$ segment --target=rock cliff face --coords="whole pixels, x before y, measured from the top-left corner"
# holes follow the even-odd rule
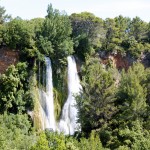
[[[131,66],[134,60],[133,59],[128,57],[124,57],[120,54],[115,54],[117,55],[111,55],[108,57],[112,62],[113,66],[119,70],[126,69],[124,70],[128,70],[129,66]]]
[[[1,48],[0,51],[0,72],[1,74],[5,72],[8,67],[9,66],[13,64],[14,65],[18,62],[19,56],[19,55],[18,51],[11,50],[7,48]]]
[[[136,62],[138,61],[142,63],[145,67],[150,67],[150,53],[143,54],[138,60],[134,59],[130,56],[123,56],[120,54],[119,53],[115,54],[103,54],[99,53],[99,55],[101,59],[101,63],[105,65],[111,64],[112,65],[119,70],[126,69],[124,70],[128,70],[128,68],[134,63],[132,62]]]

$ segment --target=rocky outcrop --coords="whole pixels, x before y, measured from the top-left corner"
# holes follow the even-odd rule
[[[133,63],[134,62],[140,62],[146,67],[150,67],[150,53],[148,53],[141,55],[142,56],[138,59],[135,59],[129,55],[123,56],[119,53],[111,54],[107,54],[103,52],[100,52],[99,55],[101,59],[101,63],[105,65],[105,66],[107,65],[111,65],[119,70],[126,69],[124,70],[128,70],[128,69]]]
[[[108,57],[110,61],[111,59],[113,66],[119,70],[126,69],[124,70],[128,70],[129,66],[131,66],[134,60],[128,56],[127,57],[120,55],[122,54],[117,53],[116,55],[111,55]]]
[[[19,58],[19,52],[14,50],[11,50],[7,48],[1,48],[0,51],[0,72],[1,74],[5,72],[8,67],[9,66],[13,64],[14,65],[18,62]]]

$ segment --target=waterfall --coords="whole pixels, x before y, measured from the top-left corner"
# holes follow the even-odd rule
[[[79,130],[80,126],[77,122],[77,109],[75,105],[76,105],[76,101],[74,96],[75,94],[79,94],[82,89],[77,71],[76,64],[75,60],[73,56],[69,56],[67,57],[68,65],[68,97],[65,103],[62,111],[62,115],[59,124],[59,131],[65,133],[63,134],[68,134],[73,135],[75,131]]]
[[[56,126],[54,112],[54,108],[53,91],[52,74],[51,62],[49,58],[47,57],[45,57],[46,67],[46,92],[43,90],[39,90],[40,96],[41,111],[42,115],[42,124],[43,122],[42,128],[45,129],[47,128],[52,130],[54,131],[56,130]],[[43,79],[44,77],[45,73],[44,75],[43,73]]]

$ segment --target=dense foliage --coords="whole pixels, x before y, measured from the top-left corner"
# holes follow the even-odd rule
[[[95,58],[87,60],[85,67],[83,68],[82,75],[82,85],[84,89],[84,93],[83,91],[82,96],[77,98],[77,102],[79,109],[79,122],[81,123],[82,129],[87,134],[90,130],[99,128],[103,126],[106,122],[110,120],[115,111],[114,103],[113,103],[115,99],[115,89],[113,77],[111,74],[111,70],[105,70],[99,62],[99,59]]]
[[[11,16],[6,14],[6,10],[0,6],[0,48],[7,48],[18,51],[20,56],[19,61],[16,65],[10,65],[4,74],[0,74],[0,149],[6,150],[10,149],[15,150],[25,149],[38,150],[95,150],[110,149],[127,150],[131,149],[136,150],[145,150],[150,149],[150,71],[149,66],[144,66],[141,62],[145,57],[149,62],[150,50],[150,23],[145,22],[138,17],[131,19],[126,17],[120,16],[103,20],[88,12],[83,12],[79,14],[73,14],[69,16],[64,12],[52,8],[52,4],[48,5],[47,14],[45,18],[36,18],[29,20],[24,20],[19,17],[15,18],[11,18]],[[34,120],[32,114],[26,115],[33,110],[38,113],[36,100],[38,97],[36,91],[37,85],[44,89],[44,83],[42,86],[41,75],[44,69],[44,56],[50,57],[52,62],[53,72],[54,93],[56,117],[59,119],[62,107],[67,96],[66,63],[67,56],[75,54],[79,59],[82,66],[80,70],[81,83],[83,87],[81,95],[76,97],[78,112],[78,121],[81,125],[81,132],[77,132],[74,136],[68,136],[47,130],[41,132],[33,121],[38,120],[35,113]],[[101,63],[99,56],[108,57],[109,55],[114,56],[119,53],[124,57],[129,57],[134,63],[130,66],[128,70],[121,69],[118,71],[110,61],[107,65]],[[36,81],[36,73],[40,73]]]
[[[100,41],[104,38],[105,32],[103,26],[103,20],[97,17],[96,18],[93,14],[86,12],[84,12],[80,14],[72,14],[70,17],[71,22],[73,30],[72,35],[73,40],[74,38],[74,48],[75,52],[80,58],[84,59],[85,56],[89,54],[91,55],[92,54],[102,46],[102,42]]]

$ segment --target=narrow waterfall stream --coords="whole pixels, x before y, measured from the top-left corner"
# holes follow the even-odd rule
[[[56,126],[54,112],[54,108],[53,91],[52,74],[51,62],[49,58],[47,57],[45,57],[46,67],[46,92],[43,90],[39,90],[40,96],[40,100],[42,117],[42,121],[43,125],[42,125],[43,127],[41,128],[45,129],[47,128],[52,130],[54,131],[56,130]],[[44,79],[44,75],[43,73],[43,77]]]
[[[77,71],[76,64],[75,60],[73,56],[69,56],[67,57],[68,65],[68,96],[67,100],[64,105],[62,112],[62,115],[58,127],[60,132],[64,132],[62,133],[67,134],[73,135],[76,130],[77,132],[80,128],[80,126],[77,122],[77,109],[75,105],[76,105],[75,97],[74,96],[75,94],[79,94],[82,89],[82,85],[81,87],[79,77]]]

